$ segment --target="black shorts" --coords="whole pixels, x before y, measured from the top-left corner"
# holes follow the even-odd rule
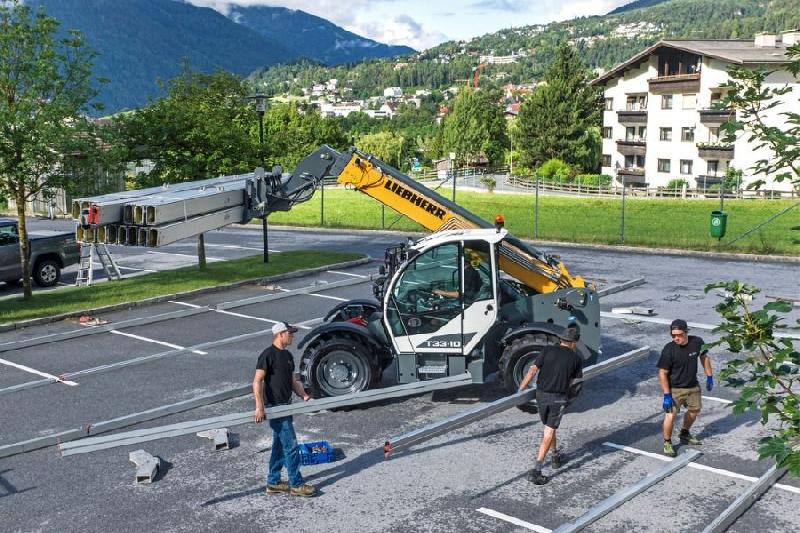
[[[556,429],[559,427],[563,412],[567,404],[567,394],[545,392],[543,391],[537,391],[536,396],[536,401],[540,417],[542,423],[551,428]]]

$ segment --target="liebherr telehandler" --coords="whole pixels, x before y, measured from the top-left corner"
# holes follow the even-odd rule
[[[501,216],[493,225],[372,156],[353,148],[341,153],[325,145],[301,161],[290,178],[293,190],[300,190],[305,182],[311,189],[326,178],[335,177],[339,184],[363,193],[415,221],[434,233],[421,239],[386,249],[384,264],[372,287],[375,298],[344,302],[330,311],[321,325],[310,331],[299,346],[303,350],[300,371],[305,386],[314,396],[334,396],[361,391],[379,383],[383,373],[395,360],[399,384],[469,373],[475,383],[498,371],[507,389],[514,392],[527,369],[544,346],[557,342],[557,334],[568,325],[577,324],[582,332],[578,350],[586,366],[595,362],[600,348],[599,303],[595,289],[578,276],[571,276],[563,264],[509,234],[502,226]]]

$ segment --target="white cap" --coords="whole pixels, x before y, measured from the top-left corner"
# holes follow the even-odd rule
[[[277,335],[285,331],[289,331],[290,333],[294,333],[298,331],[298,328],[285,322],[279,322],[272,326],[272,334]]]

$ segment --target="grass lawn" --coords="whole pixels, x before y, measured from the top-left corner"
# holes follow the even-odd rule
[[[75,287],[43,292],[34,292],[33,299],[26,301],[21,298],[0,301],[0,323],[5,323],[77,311],[171,294],[243,280],[275,275],[288,272],[359,259],[363,254],[344,252],[299,251],[270,254],[270,262],[265,266],[262,254],[228,261],[208,263],[206,270],[200,271],[197,266],[158,272],[112,282],[107,282],[87,287]]]
[[[726,200],[724,209],[728,214],[727,234],[720,243],[709,235],[710,212],[719,208],[719,200],[646,199],[628,197],[625,202],[625,245],[714,251],[796,255],[800,253],[800,246],[791,239],[800,240],[800,231],[791,231],[792,226],[800,226],[800,205],[730,246],[728,242],[795,203],[799,200]],[[538,239],[543,240],[614,244],[620,244],[621,199],[539,196]],[[383,219],[381,205],[365,195],[348,190],[325,188],[324,227],[330,227],[422,231],[421,227],[386,207]],[[504,214],[508,230],[519,238],[534,238],[534,195],[458,191],[456,202],[490,222],[496,214]],[[294,207],[292,211],[272,214],[268,219],[274,224],[320,227],[322,195],[318,192],[309,202]],[[450,191],[443,191],[442,195],[449,197]]]

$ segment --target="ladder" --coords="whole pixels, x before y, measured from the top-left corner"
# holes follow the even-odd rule
[[[76,286],[90,286],[93,280],[93,264],[95,251],[100,262],[104,269],[109,280],[118,280],[122,278],[119,269],[109,251],[105,243],[100,243],[90,242],[88,243],[82,243],[78,274],[75,283]]]

